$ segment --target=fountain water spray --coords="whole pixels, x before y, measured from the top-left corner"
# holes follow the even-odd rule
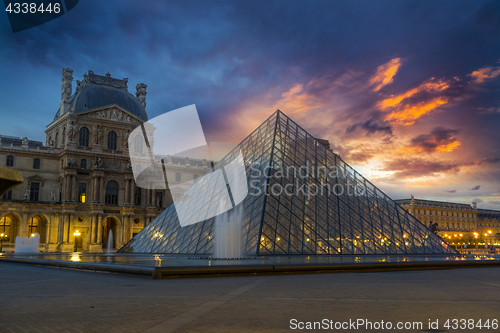
[[[213,258],[224,258],[228,259],[241,258],[242,256],[241,240],[242,234],[243,210],[243,205],[239,204],[233,209],[217,216],[216,216],[215,220],[214,251]]]
[[[15,242],[15,253],[36,253],[38,252],[39,244],[39,234],[37,233],[32,237],[16,237]]]
[[[112,230],[109,230],[109,233],[107,245],[107,254],[109,255],[111,251],[111,249],[113,242],[113,237]]]

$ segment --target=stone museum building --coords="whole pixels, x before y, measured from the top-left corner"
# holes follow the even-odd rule
[[[498,245],[500,242],[500,211],[482,209],[478,209],[476,203],[466,204],[417,199],[413,197],[409,199],[395,200],[401,206],[425,225],[428,226],[437,222],[437,234],[453,246],[460,247],[465,244],[472,245],[479,243],[484,246]]]
[[[108,236],[112,230],[113,247],[120,248],[172,202],[172,195],[181,195],[165,190],[155,190],[140,188],[135,184],[128,153],[128,135],[135,128],[149,119],[146,112],[146,84],[137,83],[135,95],[129,93],[127,79],[116,79],[107,74],[103,76],[95,74],[91,71],[84,75],[82,81],[76,80],[76,90],[72,90],[73,70],[66,68],[62,71],[61,102],[53,120],[46,127],[46,143],[21,138],[0,135],[0,165],[17,169],[23,173],[24,182],[0,197],[0,232],[3,236],[3,250],[12,251],[16,236],[27,237],[38,233],[40,237],[40,250],[48,252],[85,251],[101,251],[108,241]],[[167,173],[175,173],[175,181],[194,180],[206,173],[210,165],[207,161],[178,159],[171,157],[166,168]]]

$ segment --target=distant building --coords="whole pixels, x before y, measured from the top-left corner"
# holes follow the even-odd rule
[[[476,241],[484,247],[484,244],[491,245],[500,244],[500,211],[480,209],[477,208],[476,203],[468,204],[464,204],[411,198],[409,199],[394,200],[425,225],[429,227],[433,223],[437,223],[438,234],[450,244],[459,247],[465,244],[470,245],[475,245]]]
[[[168,190],[153,190],[141,189],[135,185],[128,153],[128,137],[130,132],[140,124],[148,120],[146,110],[146,84],[136,84],[135,96],[128,92],[127,79],[115,79],[108,74],[101,76],[89,71],[82,81],[76,81],[76,91],[72,92],[72,70],[67,68],[62,70],[62,89],[60,106],[53,120],[46,128],[46,143],[7,136],[0,136],[0,165],[14,168],[22,172],[25,182],[0,197],[0,233],[4,234],[4,249],[11,250],[16,236],[26,237],[36,233],[40,233],[41,251],[72,251],[76,248],[86,251],[100,251],[108,240],[109,230],[113,232],[114,247],[121,247],[172,202],[172,195],[181,195]],[[166,166],[167,173],[175,173],[175,179],[181,182],[198,178],[207,172],[211,164],[204,160],[189,160],[170,157]]]

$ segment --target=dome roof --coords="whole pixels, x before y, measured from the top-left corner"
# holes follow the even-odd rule
[[[147,114],[137,98],[126,91],[109,86],[93,84],[88,84],[75,94],[72,100],[72,109],[75,113],[87,111],[88,110],[115,104],[121,107],[145,121],[148,121]]]
[[[93,109],[109,106],[116,104],[127,111],[145,121],[148,120],[147,114],[141,102],[127,90],[127,79],[119,80],[110,77],[109,74],[105,76],[96,75],[91,70],[88,75],[84,75],[84,82],[77,81],[77,88],[75,93],[71,98],[69,111],[76,113],[84,112]],[[62,115],[60,108],[54,117],[57,118]]]

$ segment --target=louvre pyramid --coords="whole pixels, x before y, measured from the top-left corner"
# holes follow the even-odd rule
[[[284,255],[303,254],[307,255],[416,254],[456,254],[455,250],[358,173],[338,156],[318,141],[279,110],[278,110],[218,163],[211,171],[224,167],[242,152],[244,158],[249,192],[242,203],[244,214],[242,242],[245,255]],[[172,204],[118,251],[124,253],[160,253],[209,255],[213,253],[214,243],[214,217],[181,228],[177,217],[176,208]],[[205,209],[192,214],[206,214],[213,217],[207,210],[216,209],[223,194],[216,193],[206,198]],[[310,171],[308,177],[290,172],[285,176],[283,171],[294,167],[305,172],[306,166]],[[299,189],[308,186],[310,192],[318,188],[318,194],[312,195]],[[337,189],[357,186],[358,191],[342,191]],[[194,186],[203,186],[203,176]],[[288,189],[288,194],[279,192],[284,188]],[[337,170],[333,176],[329,170]]]

